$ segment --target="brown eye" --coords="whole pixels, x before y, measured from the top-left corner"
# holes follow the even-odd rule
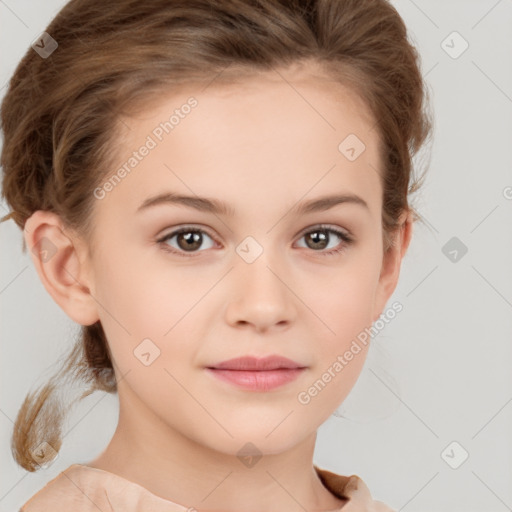
[[[352,243],[353,239],[347,234],[337,229],[321,226],[319,226],[304,233],[301,238],[305,238],[307,248],[311,249],[316,252],[322,255],[333,255],[340,253],[346,249],[348,245]],[[342,243],[338,242],[331,246],[331,250],[324,250],[329,247],[329,243],[332,241],[336,242],[336,239],[341,239]]]
[[[163,248],[168,251],[182,255],[187,252],[189,253],[202,252],[197,250],[203,245],[205,235],[213,241],[211,237],[203,230],[195,228],[182,228],[172,232],[157,241],[163,245]],[[171,240],[176,237],[176,245],[169,246],[166,242]],[[211,248],[214,244],[211,244],[211,246],[206,248]]]
[[[311,241],[312,243],[307,245],[312,249],[321,249],[319,250],[325,249],[326,245],[330,240],[329,234],[328,234],[327,230],[316,230],[310,232],[305,235],[305,239]]]
[[[176,235],[177,245],[182,249],[188,251],[197,249],[201,246],[202,242],[202,236],[199,232],[195,231],[188,232],[183,232]]]

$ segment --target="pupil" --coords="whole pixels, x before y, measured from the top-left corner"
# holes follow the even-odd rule
[[[314,240],[314,243],[313,248],[321,248],[321,249],[325,248],[328,237],[325,231],[326,230],[319,230],[310,233],[310,237]],[[317,247],[319,243],[320,247]]]
[[[180,233],[178,236],[178,243],[180,247],[186,250],[195,249],[199,248],[201,244],[201,234],[197,232],[191,232]],[[184,247],[180,242],[183,238],[186,242]]]

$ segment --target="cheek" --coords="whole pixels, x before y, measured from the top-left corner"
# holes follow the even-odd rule
[[[369,259],[364,260],[360,258],[355,264],[348,264],[328,273],[324,279],[317,281],[315,287],[309,286],[304,292],[308,305],[318,318],[319,332],[331,347],[338,348],[372,323],[373,302],[378,281],[379,268]]]
[[[189,269],[165,262],[165,257],[159,257],[149,265],[141,255],[136,253],[129,255],[123,250],[123,258],[113,249],[108,259],[104,258],[98,266],[97,299],[100,304],[99,311],[100,319],[110,344],[111,351],[115,362],[123,375],[127,370],[139,372],[144,362],[154,361],[145,369],[166,368],[172,369],[180,358],[188,358],[187,353],[193,350],[192,340],[200,335],[193,330],[200,328],[200,319],[204,311],[205,303],[200,300],[211,286],[212,276],[198,276]]]

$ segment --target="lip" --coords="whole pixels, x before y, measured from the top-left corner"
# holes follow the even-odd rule
[[[291,369],[304,368],[304,366],[290,359],[277,355],[272,355],[263,358],[259,358],[252,356],[246,356],[227,360],[209,367],[208,368],[223,370],[237,370],[260,371],[264,371],[282,369]]]
[[[306,368],[306,367],[290,359],[274,355],[269,357],[259,358],[249,356],[227,360],[212,366],[205,368],[209,373],[222,380],[230,383],[244,389],[256,391],[267,391],[281,386],[296,379]]]

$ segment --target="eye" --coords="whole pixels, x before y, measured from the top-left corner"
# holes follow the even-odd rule
[[[195,250],[202,246],[204,234],[213,241],[212,237],[202,229],[189,227],[183,227],[168,234],[156,241],[161,244],[163,249],[174,254],[187,257],[187,252],[202,252]],[[176,237],[177,247],[171,248],[166,242]],[[213,245],[211,246],[206,248],[211,248]]]
[[[353,241],[352,237],[346,233],[340,230],[321,225],[305,232],[301,237],[312,242],[307,246],[311,248],[323,256],[329,256],[338,254],[345,250]],[[331,240],[330,234],[334,234],[336,238],[342,239],[342,243],[335,244],[335,248],[329,251],[324,251],[324,250]]]
[[[310,241],[306,247],[309,248],[323,256],[327,256],[339,254],[347,248],[353,242],[353,238],[346,232],[334,228],[321,225],[302,233],[300,238],[304,238]],[[213,242],[205,249],[212,248],[215,244],[215,240],[207,232],[202,229],[193,227],[183,227],[172,232],[157,240],[164,250],[171,253],[186,257],[190,257],[194,255],[203,244],[205,235]],[[335,249],[324,251],[331,241],[332,234],[343,242],[334,245]],[[177,246],[166,243],[176,237]]]

